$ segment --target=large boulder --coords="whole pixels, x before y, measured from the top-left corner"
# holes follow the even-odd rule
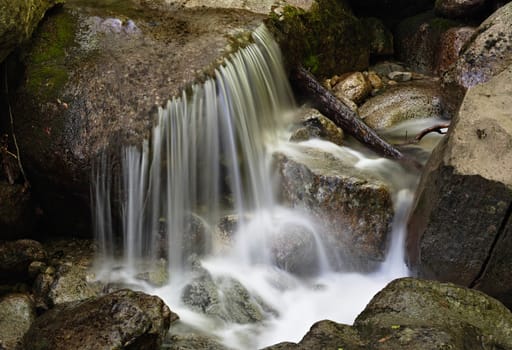
[[[44,15],[47,10],[55,5],[63,2],[63,0],[0,0],[0,7],[2,10],[0,14],[0,63],[5,59],[12,50],[23,42],[29,39],[37,25]]]
[[[177,316],[171,312],[160,298],[142,293],[125,290],[121,290],[110,294],[78,303],[64,304],[51,309],[36,320],[23,339],[23,349],[49,350],[72,349],[134,349],[147,350],[159,348],[169,328],[171,322],[176,320]]]
[[[129,1],[120,6],[110,2],[95,8],[96,2],[72,2],[55,11],[41,24],[32,41],[22,53],[23,61],[26,67],[24,78],[14,98],[13,112],[20,149],[34,193],[39,199],[49,231],[58,234],[90,234],[89,181],[93,159],[105,148],[114,149],[122,143],[139,143],[148,135],[155,107],[164,103],[208,71],[232,50],[248,42],[249,32],[261,23],[262,15],[234,9],[226,10],[207,8],[186,9],[170,7],[166,10],[148,8],[139,1]]]
[[[507,68],[512,62],[512,1],[497,10],[478,27],[475,34],[462,52],[456,64],[452,70],[446,74],[444,78],[446,82],[460,84],[464,89],[487,81]]]
[[[320,150],[310,148],[306,148],[296,153],[279,153],[274,156],[281,183],[282,199],[290,205],[305,210],[322,228],[324,233],[322,238],[327,249],[332,265],[349,270],[368,270],[374,268],[376,264],[384,259],[393,213],[393,205],[390,192],[390,186],[370,173],[356,168],[348,162]],[[342,266],[336,266],[337,262],[342,262]]]
[[[417,350],[448,349],[460,350],[469,349],[512,349],[512,313],[498,301],[480,292],[447,283],[420,280],[411,278],[402,278],[391,282],[371,300],[365,309],[356,319],[353,326],[346,325],[327,320],[316,322],[299,343],[281,343],[265,348],[265,350],[347,349],[354,350],[374,349],[379,350],[413,349]]]
[[[410,267],[421,277],[450,281],[467,286],[476,285],[512,306],[512,276],[505,266],[512,264],[512,258],[506,250],[512,243],[510,215],[512,200],[512,128],[510,111],[512,107],[512,65],[487,83],[469,89],[458,114],[454,119],[449,133],[434,150],[424,170],[408,224],[407,251]]]
[[[36,318],[36,314],[34,304],[32,300],[28,295],[22,294],[10,294],[0,298],[0,349],[7,350],[13,350],[17,349],[24,335],[28,330]]]

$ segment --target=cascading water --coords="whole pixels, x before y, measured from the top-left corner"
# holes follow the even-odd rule
[[[172,100],[160,110],[150,141],[138,146],[128,146],[123,150],[121,180],[113,180],[108,159],[102,158],[95,169],[92,192],[96,233],[98,242],[98,278],[120,281],[161,296],[180,317],[181,321],[216,336],[223,344],[239,349],[255,349],[285,340],[298,341],[315,321],[327,318],[350,324],[373,295],[392,279],[408,274],[403,259],[403,221],[411,200],[411,192],[415,179],[396,186],[395,205],[396,216],[389,257],[378,272],[367,275],[331,271],[318,230],[304,215],[282,207],[275,202],[269,149],[278,146],[279,137],[294,109],[293,100],[282,65],[278,47],[264,27],[260,27],[253,34],[253,43],[229,57],[225,64],[216,70],[213,78],[192,87],[190,92]],[[282,266],[272,249],[276,241],[287,239],[286,233],[292,230],[310,238],[314,248],[311,265],[318,266],[314,273],[302,278],[286,271],[286,261]],[[328,144],[340,158],[351,159],[354,166],[382,171],[402,171],[399,166],[388,160],[367,158],[361,152]],[[115,182],[122,183],[121,213],[122,243],[114,236],[111,191]],[[219,245],[215,227],[227,213],[235,220],[235,233],[226,239],[230,244]],[[145,282],[144,273],[159,266],[164,276],[158,287]],[[241,304],[246,310],[234,311],[230,303]],[[205,298],[193,299],[198,292],[209,294]],[[203,299],[214,300],[215,304],[202,305]],[[209,287],[198,285],[199,281],[208,281]],[[319,148],[326,145],[308,144]],[[332,307],[335,299],[340,305]],[[233,289],[238,295],[230,294]]]

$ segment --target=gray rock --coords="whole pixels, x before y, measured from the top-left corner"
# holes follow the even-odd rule
[[[29,39],[37,25],[44,15],[47,10],[55,5],[64,2],[61,0],[0,0],[0,7],[2,11],[0,15],[0,64],[14,48],[23,42]]]
[[[488,82],[469,89],[458,114],[453,120],[450,132],[435,149],[424,170],[408,224],[407,251],[410,265],[421,277],[449,281],[468,286],[479,282],[481,288],[500,298],[508,294],[506,301],[510,306],[512,277],[504,268],[512,263],[510,255],[503,250],[511,244],[512,237],[507,233],[510,229],[510,208],[512,204],[512,147],[512,126],[510,122],[510,111],[512,107],[512,88],[510,84],[512,77],[512,66]]]
[[[38,318],[23,338],[23,348],[27,349],[54,350],[75,349],[80,350],[91,349],[131,349],[150,350],[157,349],[162,343],[171,323],[177,319],[177,315],[173,314],[160,298],[142,293],[125,290],[121,290],[104,296],[87,300],[82,302],[65,304],[55,307]]]
[[[454,68],[444,76],[445,81],[449,83],[453,82],[467,88],[487,81],[507,68],[512,62],[512,3],[509,2],[494,13],[488,18],[477,28],[476,33],[462,52]]]
[[[214,1],[210,0],[178,0],[174,1],[174,5],[180,5],[188,8],[199,7],[227,8],[234,9],[241,9],[263,14],[267,14],[277,7],[291,6],[307,10],[309,10],[314,2],[313,0],[286,0],[282,1],[270,0],[218,0]]]
[[[408,120],[435,117],[449,119],[453,116],[459,103],[459,99],[442,90],[441,85],[439,81],[429,80],[425,79],[398,84],[389,87],[381,93],[371,98],[359,108],[360,116],[368,126],[377,129],[388,128],[400,122]]]
[[[24,239],[24,240],[0,242],[0,281],[26,281],[29,277],[29,267],[32,262],[37,261],[45,262],[47,258],[47,254],[40,242],[32,240]]]
[[[23,185],[14,183],[12,184],[0,180],[0,232],[2,232],[2,239],[10,239],[23,238],[30,235],[35,225],[36,213],[30,190]]]
[[[28,295],[22,294],[11,294],[5,296],[0,299],[0,348],[6,350],[13,350],[17,349],[24,335],[28,330],[36,317],[35,309],[33,301]]]
[[[75,265],[70,266],[66,265],[61,265],[57,270],[49,289],[48,296],[52,305],[62,304],[77,301],[81,301],[99,295],[99,289],[92,284],[89,284],[87,280],[87,270]]]
[[[484,0],[437,0],[435,3],[435,10],[438,15],[449,18],[468,18],[478,16],[482,14],[482,10],[484,10],[487,2]]]
[[[412,74],[411,72],[393,71],[388,74],[388,78],[397,82],[403,82],[410,81],[412,78]]]
[[[342,129],[338,127],[330,120],[323,115],[318,110],[311,108],[302,108],[299,115],[297,126],[290,139],[292,141],[305,141],[314,138],[323,139],[342,146],[344,135]]]
[[[349,270],[371,270],[384,257],[393,214],[393,206],[388,185],[367,172],[357,169],[342,160],[322,151],[311,149],[303,149],[301,155],[275,154],[276,165],[281,181],[282,198],[290,205],[304,210],[325,229],[325,233],[322,238],[330,256],[331,261],[336,268],[341,260],[343,268]]]
[[[197,334],[172,334],[169,338],[165,345],[165,349],[176,350],[199,350],[197,349],[206,350],[230,350],[209,336]]]
[[[71,232],[87,236],[91,233],[89,213],[89,181],[93,160],[107,147],[117,156],[119,146],[128,143],[138,143],[148,135],[155,109],[208,72],[231,51],[247,42],[247,33],[261,23],[262,15],[239,10],[169,8],[164,11],[144,7],[146,2],[126,1],[123,6],[110,2],[104,6],[96,2],[70,2],[47,18],[35,34],[30,46],[22,52],[23,62],[26,66],[25,77],[14,99],[13,114],[17,116],[16,131],[26,170],[30,175],[32,187],[41,204],[48,225],[55,234],[65,235]]]

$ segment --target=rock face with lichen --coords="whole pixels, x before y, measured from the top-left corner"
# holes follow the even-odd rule
[[[46,11],[57,4],[62,3],[64,0],[0,0],[0,6],[1,10],[0,15],[0,62],[2,62],[13,49],[29,38],[39,22],[43,17]]]
[[[512,305],[512,280],[508,268],[512,262],[509,250],[512,245],[512,225],[511,216],[512,196],[512,128],[510,111],[512,107],[512,67],[510,67],[488,82],[469,89],[458,114],[453,121],[449,133],[434,150],[424,170],[408,225],[407,252],[410,265],[420,277],[454,282],[463,285],[476,287],[503,301],[508,306]]]
[[[24,77],[14,99],[13,114],[16,120],[16,130],[23,160],[35,195],[39,198],[47,226],[54,233],[74,232],[80,234],[90,234],[89,201],[89,181],[92,161],[104,148],[115,149],[124,143],[140,144],[149,132],[156,106],[162,105],[171,97],[178,94],[233,49],[248,41],[250,31],[261,23],[261,15],[233,9],[227,10],[209,8],[154,10],[134,1],[119,6],[113,3],[98,8],[93,4],[74,2],[55,11],[43,22],[22,54],[26,68]]]
[[[512,64],[512,3],[508,3],[499,9],[483,22],[476,30],[476,32],[471,39],[465,46],[461,53],[459,58],[454,67],[444,78],[446,82],[458,84],[465,88],[468,88],[487,81],[504,70]]]

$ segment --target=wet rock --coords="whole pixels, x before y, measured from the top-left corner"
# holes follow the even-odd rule
[[[350,74],[341,80],[333,86],[333,90],[334,94],[338,97],[340,95],[345,97],[357,104],[361,103],[370,93],[372,89],[371,85],[364,75],[360,72],[355,72]]]
[[[440,82],[433,80],[418,80],[390,86],[384,91],[366,101],[359,109],[360,116],[365,122],[369,126],[375,129],[387,128],[404,121],[414,119],[434,117],[449,119],[453,116],[460,102],[457,96],[453,96],[448,92],[442,90]]]
[[[435,10],[438,15],[449,18],[468,18],[480,15],[485,8],[487,1],[483,0],[437,0],[435,3]]]
[[[168,343],[164,349],[177,350],[195,350],[199,349],[210,350],[231,350],[224,346],[215,340],[210,337],[205,335],[193,334],[174,334],[169,337]]]
[[[24,335],[28,330],[36,317],[34,305],[32,300],[28,295],[22,294],[11,294],[5,296],[0,299],[0,348],[6,350],[13,350],[17,349]]]
[[[174,4],[190,8],[197,7],[211,7],[220,8],[241,9],[264,14],[268,14],[272,10],[276,11],[277,4],[279,3],[281,9],[285,6],[291,6],[307,10],[309,10],[314,2],[313,0],[286,0],[282,1],[268,0],[219,0],[215,1],[209,0],[178,0],[173,2]]]
[[[444,80],[449,83],[455,83],[467,88],[487,81],[507,68],[512,62],[512,3],[509,2],[494,13],[488,18],[476,29],[476,33],[465,47],[460,56],[454,68],[444,76]]]
[[[510,112],[512,104],[512,90],[510,83],[512,76],[512,68],[510,67],[488,82],[469,89],[458,114],[452,122],[449,133],[434,150],[424,170],[408,224],[407,252],[410,265],[420,277],[454,282],[466,286],[477,284],[492,295],[503,299],[510,307],[512,291],[511,273],[505,272],[505,267],[512,263],[510,255],[502,249],[510,246],[512,238],[508,233],[510,229],[510,208],[512,204],[512,161]]]
[[[460,24],[452,20],[436,17],[432,10],[431,11],[406,19],[399,23],[395,30],[395,46],[397,58],[402,61],[412,70],[426,74],[432,74],[435,68],[436,56],[438,51],[439,41],[442,33],[453,27],[460,26]]]
[[[394,71],[404,71],[405,67],[401,64],[395,62],[387,61],[383,61],[371,66],[369,70],[374,72],[381,78],[387,78],[388,74]]]
[[[393,214],[393,207],[388,185],[365,171],[356,169],[354,165],[323,151],[307,148],[296,154],[285,154],[279,153],[274,155],[277,169],[280,176],[282,197],[289,205],[303,209],[319,224],[324,228],[325,233],[322,237],[332,264],[338,268],[336,261],[342,261],[343,269],[366,270],[374,268],[377,262],[383,259]]]
[[[58,268],[48,291],[48,296],[51,302],[51,305],[56,305],[75,301],[79,301],[94,297],[99,295],[99,290],[87,282],[87,271],[80,267],[73,265],[71,266],[63,265]]]
[[[379,90],[383,88],[384,86],[382,80],[377,73],[373,71],[369,71],[368,74],[367,78],[371,85],[374,90]]]
[[[178,318],[174,315],[160,298],[142,293],[126,290],[122,290],[104,296],[87,300],[82,302],[65,304],[55,307],[38,318],[26,334],[23,340],[24,349],[50,349],[54,350],[65,349],[102,349],[106,348],[129,349],[157,349],[162,343],[171,323]]]
[[[408,349],[422,350],[441,349],[511,349],[512,313],[499,302],[483,293],[451,284],[408,278],[401,278],[393,281],[375,296],[351,326],[340,324],[327,320],[317,322],[298,344],[282,343],[264,349],[271,350],[340,349],[362,350],[367,349],[385,350]]]
[[[498,301],[480,292],[454,285],[450,283],[441,283],[408,278],[394,280],[373,298],[363,312],[359,315],[354,323],[354,327],[364,336],[374,340],[384,339],[378,349],[396,349],[400,348],[421,349],[445,348],[462,349],[480,349],[497,348],[508,349],[512,347],[512,313]]]
[[[24,240],[0,242],[0,281],[26,281],[29,277],[29,267],[32,262],[37,261],[46,261],[47,255],[41,243],[33,240],[24,239]]]
[[[380,19],[372,17],[367,18],[363,18],[362,20],[369,33],[370,37],[370,53],[373,55],[391,55],[394,53],[393,36],[391,32]]]
[[[475,33],[476,29],[472,27],[458,27],[449,29],[441,35],[439,43],[439,51],[437,55],[435,69],[435,73],[441,75],[448,71],[455,62],[459,59],[459,55],[461,50]]]
[[[23,185],[19,184],[10,184],[1,180],[0,181],[0,232],[2,232],[2,239],[13,239],[26,237],[31,235],[34,227],[36,216],[34,204],[32,200],[30,190]]]
[[[162,105],[171,97],[206,73],[249,36],[244,34],[261,23],[262,15],[239,10],[197,9],[179,9],[155,10],[145,7],[144,1],[125,2],[123,6],[110,2],[106,5],[95,7],[96,2],[71,2],[56,10],[42,22],[31,43],[22,53],[25,75],[14,98],[13,113],[16,117],[17,136],[25,166],[35,195],[41,203],[47,229],[54,234],[75,234],[90,235],[89,199],[91,166],[97,155],[107,148],[117,155],[119,146],[129,143],[139,143],[148,136],[156,106]]]
[[[295,130],[290,138],[291,141],[297,141],[295,142],[305,141],[313,138],[317,138],[332,142],[338,145],[342,145],[344,135],[342,129],[338,127],[330,120],[323,115],[318,110],[311,108],[302,108],[298,117],[298,128]]]
[[[218,277],[214,278],[210,273],[202,268],[196,270],[197,276],[188,285],[184,287],[182,294],[182,301],[195,310],[220,319],[225,321],[244,324],[263,321],[266,317],[266,312],[271,312],[271,309],[255,296],[251,295],[249,291],[238,281],[230,277]]]
[[[363,22],[353,15],[350,7],[346,3],[332,0],[320,0],[308,11],[303,10],[292,7],[285,7],[282,14],[271,16],[267,22],[267,24],[280,45],[287,65],[292,67],[300,64],[308,69],[314,74],[320,77],[331,76],[336,73],[342,73],[362,70],[368,67],[370,54],[370,38]]]
[[[388,78],[397,82],[403,82],[410,81],[412,78],[412,73],[410,72],[394,71],[388,74]]]
[[[42,19],[46,11],[57,4],[64,2],[60,0],[19,0],[2,0],[0,3],[0,8],[2,8],[2,15],[0,18],[0,62],[2,62],[12,50],[23,42],[29,39],[40,20]]]

